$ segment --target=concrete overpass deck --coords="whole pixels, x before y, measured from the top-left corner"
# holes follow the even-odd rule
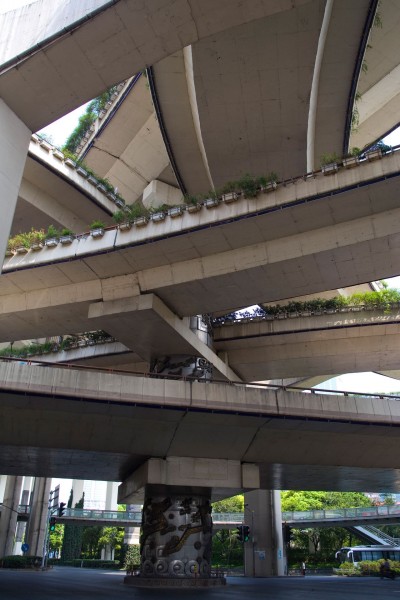
[[[353,81],[357,79],[361,63],[357,58],[363,55],[374,12],[374,2],[345,3],[312,1],[285,11],[220,32],[166,58],[153,66],[154,82],[153,97],[165,130],[164,136],[167,147],[171,147],[178,180],[189,193],[205,192],[212,187],[219,187],[245,173],[261,174],[276,171],[283,179],[297,173],[319,167],[322,155],[335,152],[340,155],[347,150],[346,140],[349,134],[353,101]]]
[[[389,311],[366,311],[359,305],[352,311],[292,318],[268,320],[258,317],[246,319],[214,328],[214,347],[218,354],[224,353],[232,369],[245,381],[262,381],[266,379],[297,377],[311,377],[324,375],[328,378],[340,373],[392,370],[396,369],[400,359],[398,348],[398,336],[400,332],[400,312],[398,306]]]
[[[33,134],[30,143],[11,231],[11,235],[32,229],[47,229],[48,225],[52,224],[60,228],[65,227],[75,232],[87,231],[91,222],[99,219],[109,225],[113,224],[112,215],[117,209],[115,202],[118,198],[106,190],[97,179],[91,176],[82,168],[77,168],[75,164],[49,143]]]
[[[0,293],[0,340],[29,339],[96,329],[104,329],[147,361],[154,351],[148,346],[144,357],[138,347],[142,309],[156,319],[155,332],[168,311],[172,331],[182,316],[222,310],[226,311],[258,302],[268,302],[398,274],[398,224],[400,217],[397,189],[400,166],[400,154],[396,152],[382,160],[370,163],[364,161],[357,169],[343,170],[330,177],[314,174],[281,185],[272,193],[260,195],[257,199],[242,199],[232,204],[223,203],[211,210],[204,208],[194,214],[185,211],[181,217],[160,222],[152,221],[145,227],[135,227],[127,232],[111,228],[100,241],[87,235],[77,239],[66,249],[61,246],[12,257],[4,263]],[[137,328],[132,338],[128,333],[133,327]],[[154,312],[154,302],[161,305]]]
[[[255,464],[259,470],[259,484],[262,489],[316,489],[365,490],[368,486],[378,490],[399,489],[400,474],[397,461],[397,453],[400,419],[400,404],[397,398],[368,396],[357,397],[289,392],[282,388],[269,389],[264,386],[156,379],[84,369],[37,366],[4,361],[0,366],[1,396],[0,471],[8,473],[121,481],[151,457],[185,457],[224,458],[234,462]]]
[[[307,0],[261,0],[256,6],[252,0],[223,0],[216,3],[211,0],[197,4],[184,0],[163,2],[158,0],[152,5],[138,4],[133,0],[120,1],[86,0],[75,7],[59,1],[51,4],[41,1],[23,9],[1,15],[1,28],[4,34],[0,52],[0,94],[6,103],[32,131],[36,131],[98,95],[112,85],[126,79],[174,52],[199,40],[229,28],[283,11],[290,11],[295,6],[307,4]]]

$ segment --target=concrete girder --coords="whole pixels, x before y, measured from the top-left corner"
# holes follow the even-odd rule
[[[127,232],[109,230],[100,242],[89,237],[75,240],[67,250],[61,247],[11,258],[5,263],[0,292],[2,320],[6,328],[0,336],[7,341],[16,330],[14,340],[41,337],[41,333],[32,334],[34,329],[49,321],[52,311],[63,329],[53,333],[65,333],[75,310],[77,321],[72,332],[89,330],[85,303],[128,297],[136,294],[155,293],[180,317],[288,298],[398,274],[398,237],[400,214],[398,206],[397,181],[400,158],[395,154],[376,163],[366,164],[351,172],[344,171],[331,178],[321,176],[278,189],[275,193],[261,196],[254,200],[242,201],[192,215],[186,212],[181,219],[171,219]],[[31,311],[26,326],[28,335],[19,335],[25,310]],[[59,310],[61,306],[68,310],[67,322]]]
[[[22,121],[35,131],[99,94],[111,85],[126,79],[135,73],[186,46],[231,27],[291,9],[296,5],[307,4],[309,0],[262,0],[256,4],[251,0],[221,0],[217,3],[211,0],[194,3],[187,0],[167,1],[158,0],[150,5],[137,3],[133,0],[105,2],[101,0],[82,3],[72,13],[70,4],[56,3],[50,11],[43,0],[23,10],[2,15],[3,44],[0,55],[3,64],[0,74],[0,94]]]
[[[185,456],[234,460],[260,465],[260,489],[316,489],[364,490],[369,489],[400,489],[397,456],[400,416],[398,400],[389,398],[341,397],[265,390],[257,386],[228,385],[209,383],[172,381],[77,370],[2,363],[0,369],[3,390],[0,413],[3,426],[0,435],[0,470],[8,474],[23,472],[27,474],[112,480],[123,480],[150,457]]]
[[[191,47],[191,61],[185,60],[182,51],[154,65],[155,90],[167,136],[179,174],[189,193],[205,192],[213,186],[218,187],[248,172],[259,175],[274,171],[284,178],[319,167],[322,154],[343,152],[349,97],[360,43],[369,10],[369,2],[333,3],[318,67],[316,61],[321,39],[320,33],[325,3],[316,0],[305,5],[300,5],[290,12],[284,12],[225,31],[199,42]],[[306,146],[311,148],[311,165],[306,164]],[[310,87],[312,102],[310,106]]]
[[[400,312],[396,310],[389,313],[366,312],[305,317],[280,321],[265,321],[221,327],[214,330],[215,349],[224,353],[233,369],[246,381],[258,381],[270,379],[298,377],[299,378],[316,377],[324,380],[333,377],[335,373],[349,373],[395,369],[400,359],[398,348],[398,336],[400,332]]]

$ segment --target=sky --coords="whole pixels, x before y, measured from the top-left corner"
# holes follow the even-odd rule
[[[36,1],[37,0],[0,0],[0,14],[13,10],[25,5],[30,4]]]

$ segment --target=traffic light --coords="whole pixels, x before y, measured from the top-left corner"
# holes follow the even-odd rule
[[[243,531],[244,527],[243,525],[239,525],[238,527],[237,525],[237,531],[236,535],[237,539],[241,542],[243,542]]]
[[[59,505],[58,512],[58,516],[61,517],[64,515],[65,511],[66,503],[61,502]]]
[[[248,542],[250,539],[250,527],[246,525],[245,524],[242,528],[243,532],[243,542]]]
[[[49,528],[51,532],[54,532],[56,528],[56,519],[55,517],[51,517],[49,522],[50,526]]]

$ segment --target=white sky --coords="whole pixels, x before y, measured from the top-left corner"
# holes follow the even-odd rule
[[[0,14],[16,9],[22,6],[30,4],[36,1],[37,0],[0,0]]]

